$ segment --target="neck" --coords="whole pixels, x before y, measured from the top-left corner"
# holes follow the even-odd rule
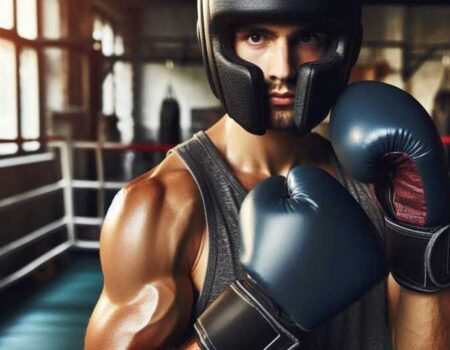
[[[230,117],[226,116],[208,132],[208,134],[233,169],[237,172],[250,174],[259,178],[264,178],[276,175],[281,175],[286,176],[292,167],[299,165],[314,163],[313,158],[313,152],[321,152],[314,147],[315,142],[311,142],[311,134],[304,136],[299,136],[291,131],[269,130],[261,136],[251,134],[246,131]]]

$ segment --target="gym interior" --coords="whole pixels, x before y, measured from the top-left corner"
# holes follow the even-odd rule
[[[23,349],[82,349],[88,321],[102,288],[102,275],[99,258],[99,239],[102,222],[114,196],[127,182],[157,165],[171,148],[218,121],[226,113],[210,89],[196,35],[197,5],[194,0],[0,0],[0,243],[0,349],[16,350]],[[365,0],[363,8],[364,39],[361,53],[351,76],[351,81],[378,80],[392,84],[412,94],[432,116],[447,148],[450,142],[450,2],[446,0]],[[319,133],[327,136],[327,119],[316,128]]]

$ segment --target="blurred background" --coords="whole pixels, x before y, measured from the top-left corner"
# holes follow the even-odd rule
[[[196,0],[0,0],[0,349],[81,349],[88,319],[103,284],[98,258],[99,229],[106,211],[113,197],[125,182],[158,164],[170,148],[217,121],[225,112],[210,91],[196,38]],[[360,58],[352,74],[352,80],[381,80],[395,85],[414,95],[432,116],[445,142],[450,132],[450,0],[397,1],[365,0],[363,14],[364,40]],[[327,135],[326,120],[317,130]]]

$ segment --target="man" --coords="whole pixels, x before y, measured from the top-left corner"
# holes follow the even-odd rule
[[[247,192],[266,179],[275,175],[287,176],[291,169],[299,165],[313,165],[338,178],[358,200],[381,231],[382,219],[366,187],[344,176],[327,141],[309,131],[322,120],[345,85],[351,68],[355,63],[360,45],[360,4],[355,1],[219,1],[199,1],[199,36],[212,88],[229,113],[210,129],[177,148],[157,167],[132,182],[116,196],[103,226],[101,238],[101,258],[104,274],[104,289],[91,318],[86,338],[86,349],[199,348],[192,336],[192,324],[234,280],[246,277],[238,262],[239,244],[238,210]],[[391,336],[397,349],[447,349],[449,342],[442,330],[449,324],[442,310],[448,300],[439,293],[430,296],[408,291],[389,278],[387,284],[381,283],[363,298],[327,323],[307,335],[301,348],[310,349],[388,349]]]

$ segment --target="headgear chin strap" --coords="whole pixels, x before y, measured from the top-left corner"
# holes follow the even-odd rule
[[[251,133],[261,135],[265,133],[270,119],[270,104],[263,72],[256,66],[237,57],[233,49],[233,29],[239,24],[260,21],[272,22],[281,20],[300,24],[310,23],[329,27],[331,34],[329,51],[320,61],[302,64],[298,67],[294,109],[294,123],[298,132],[303,134],[308,132],[325,118],[333,104],[347,83],[350,72],[356,61],[360,50],[362,30],[360,21],[361,13],[361,0],[198,0],[198,23],[197,32],[209,81],[214,94],[220,99],[229,116]]]

